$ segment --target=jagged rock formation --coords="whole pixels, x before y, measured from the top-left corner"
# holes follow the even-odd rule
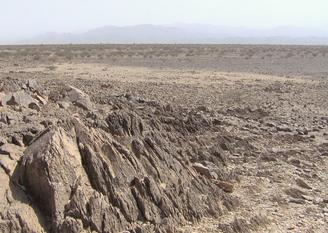
[[[152,102],[137,100],[128,100],[124,97],[114,97],[108,111],[94,107],[87,95],[76,88],[71,87],[55,101],[70,101],[74,104],[67,108],[57,107],[57,111],[67,112],[54,124],[44,124],[44,128],[19,150],[20,155],[13,158],[9,154],[1,153],[1,178],[7,187],[1,189],[3,196],[7,197],[2,204],[0,229],[6,232],[14,231],[29,232],[120,232],[124,231],[135,232],[174,232],[174,226],[199,220],[205,216],[218,216],[236,206],[236,202],[226,192],[232,191],[231,182],[222,187],[222,182],[230,179],[232,174],[226,172],[227,156],[229,152],[229,145],[236,140],[222,129],[214,118],[200,114],[196,111],[177,109]],[[4,155],[13,161],[7,167]],[[20,208],[15,208],[16,203]],[[224,188],[228,185],[230,189]]]

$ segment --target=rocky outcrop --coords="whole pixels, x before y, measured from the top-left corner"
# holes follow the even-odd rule
[[[13,198],[13,203],[23,200],[24,205],[18,205],[23,211],[13,216],[19,219],[17,227],[12,231],[43,232],[133,232],[174,232],[174,227],[185,223],[197,221],[203,217],[218,216],[234,207],[236,203],[227,192],[233,192],[233,186],[224,182],[230,175],[226,170],[227,161],[226,157],[231,147],[227,145],[235,140],[209,118],[199,117],[195,111],[183,112],[178,109],[168,109],[155,103],[129,101],[125,99],[113,98],[114,107],[100,113],[87,95],[78,89],[71,87],[57,101],[68,101],[84,110],[78,114],[69,112],[75,108],[60,108],[56,102],[57,123],[43,123],[45,129],[34,134],[22,133],[22,144],[18,136],[11,140],[17,145],[4,142],[0,147],[0,164],[8,190],[15,194],[19,192],[21,196]],[[11,210],[11,206],[0,212],[12,225],[16,220],[6,213]],[[4,232],[11,229],[4,223]],[[25,214],[31,214],[31,221]],[[30,123],[24,115],[23,120]]]
[[[23,153],[23,149],[11,144],[3,144],[0,148],[0,181],[1,185],[0,190],[0,232],[34,232],[32,233],[46,232],[45,223],[44,219],[42,218],[42,214],[34,204],[26,193],[24,188],[12,180],[16,180],[15,175],[16,176],[15,172],[17,161]]]
[[[2,198],[0,200],[0,232],[34,232],[32,233],[46,232],[45,223],[41,217],[42,215],[34,205],[28,198],[24,192],[19,186],[15,186],[10,180],[8,176],[0,168],[0,177],[1,185],[0,194]]]
[[[26,150],[18,169],[20,176],[20,182],[38,205],[41,211],[52,220],[51,229],[56,232],[64,231],[71,232],[81,229],[88,231],[105,232],[117,232],[125,230],[137,231],[141,229],[151,232],[155,229],[168,229],[175,224],[197,220],[204,216],[219,215],[224,205],[224,200],[228,198],[216,184],[207,177],[199,176],[188,162],[187,156],[178,152],[166,138],[159,135],[166,133],[155,129],[133,114],[122,111],[112,112],[108,117],[108,132],[94,128],[88,128],[79,119],[75,118],[69,121],[62,127],[57,127],[50,129],[37,139]]]

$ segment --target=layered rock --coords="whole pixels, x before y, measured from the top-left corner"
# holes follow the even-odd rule
[[[197,220],[204,216],[220,215],[224,202],[229,199],[219,187],[206,176],[199,175],[194,169],[189,160],[188,156],[177,150],[173,142],[169,141],[165,131],[154,129],[134,114],[123,111],[118,111],[108,115],[108,132],[95,128],[88,128],[80,120],[75,118],[67,122],[66,126],[53,128],[46,132],[30,146],[26,150],[18,170],[21,175],[20,181],[44,214],[52,220],[51,229],[56,232],[62,231],[73,232],[77,229],[100,232],[117,232],[125,230],[137,231],[137,229],[143,229],[150,232],[156,229],[170,230],[171,226]],[[175,134],[170,133],[171,138]]]
[[[32,135],[30,139],[20,147],[9,146],[4,142],[1,158],[0,164],[9,187],[4,190],[19,190],[26,204],[20,207],[23,211],[15,216],[20,220],[17,226],[17,231],[52,232],[174,232],[174,227],[185,223],[197,221],[206,216],[218,216],[234,207],[236,203],[227,192],[233,192],[233,184],[221,182],[228,180],[230,175],[226,170],[227,161],[226,157],[229,153],[230,145],[235,139],[222,129],[209,117],[199,116],[197,112],[169,109],[156,103],[144,101],[133,102],[118,98],[113,98],[113,106],[107,111],[97,109],[86,94],[71,86],[57,101],[69,101],[81,109],[78,114],[72,114],[70,108],[57,108],[61,114],[68,112],[55,124],[43,124],[47,128],[36,136]],[[1,214],[10,222],[11,215],[3,215],[12,209],[7,207]],[[24,214],[32,211],[31,217],[39,220],[31,221]],[[11,147],[17,150],[12,152],[8,152]],[[9,225],[3,224],[6,232]],[[14,198],[13,202],[18,203],[19,199]]]

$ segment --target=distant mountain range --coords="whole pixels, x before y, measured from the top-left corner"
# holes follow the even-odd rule
[[[240,27],[230,27],[195,24],[183,24],[161,25],[153,25],[145,24],[146,25],[123,26],[125,27],[111,26],[106,26],[94,29],[81,33],[48,33],[31,38],[17,41],[14,43],[23,44],[64,44],[71,43],[75,44],[104,43],[118,43],[122,44],[127,43],[211,43],[236,44],[304,44],[306,45],[311,44],[328,45],[328,28],[325,30],[291,27],[278,27],[270,29],[251,29]]]

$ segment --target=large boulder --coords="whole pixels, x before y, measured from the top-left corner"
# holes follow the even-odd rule
[[[26,84],[27,87],[30,91],[35,92],[40,92],[41,88],[41,87],[35,79],[29,79]]]
[[[29,95],[29,94],[22,90],[22,91],[15,92],[8,95],[9,96],[9,100],[5,103],[8,105],[17,105],[27,107],[31,104],[33,103],[37,103],[38,102]]]
[[[77,106],[83,108],[81,109],[89,110],[93,109],[93,105],[91,101],[89,96],[85,93],[78,89],[72,86],[67,86],[66,91],[66,98],[71,102]]]
[[[85,230],[91,229],[101,233],[104,223],[108,232],[117,232],[118,229],[123,229],[125,219],[118,209],[109,203],[108,197],[94,190],[89,180],[90,175],[85,172],[79,148],[76,142],[76,136],[74,130],[71,132],[67,132],[62,128],[56,128],[46,132],[31,145],[27,149],[24,154],[19,173],[23,174],[21,181],[45,215],[52,219],[52,227],[55,232],[74,232],[74,229],[81,229],[81,221],[83,222]],[[76,218],[82,220],[76,222]],[[104,222],[104,218],[109,222]]]
[[[23,90],[20,91],[8,94],[6,96],[2,97],[2,103],[1,101],[2,106],[10,105],[11,106],[19,106],[28,108],[40,111],[40,103],[41,102],[41,104],[45,103],[44,101],[39,101],[37,98],[33,98],[33,97]],[[41,96],[36,95],[39,97]]]
[[[24,177],[23,181],[25,186],[39,204],[40,205],[46,208],[43,209],[48,216],[52,216],[56,221],[60,221],[64,216],[64,208],[70,197],[72,188],[79,177],[87,177],[83,173],[83,169],[80,156],[79,151],[76,145],[63,129],[59,128],[59,129],[46,132],[31,145],[26,150],[23,158],[22,165],[24,168]]]
[[[0,102],[1,106],[6,106],[8,101],[12,98],[12,94],[11,93],[9,94],[1,93],[0,96]]]

